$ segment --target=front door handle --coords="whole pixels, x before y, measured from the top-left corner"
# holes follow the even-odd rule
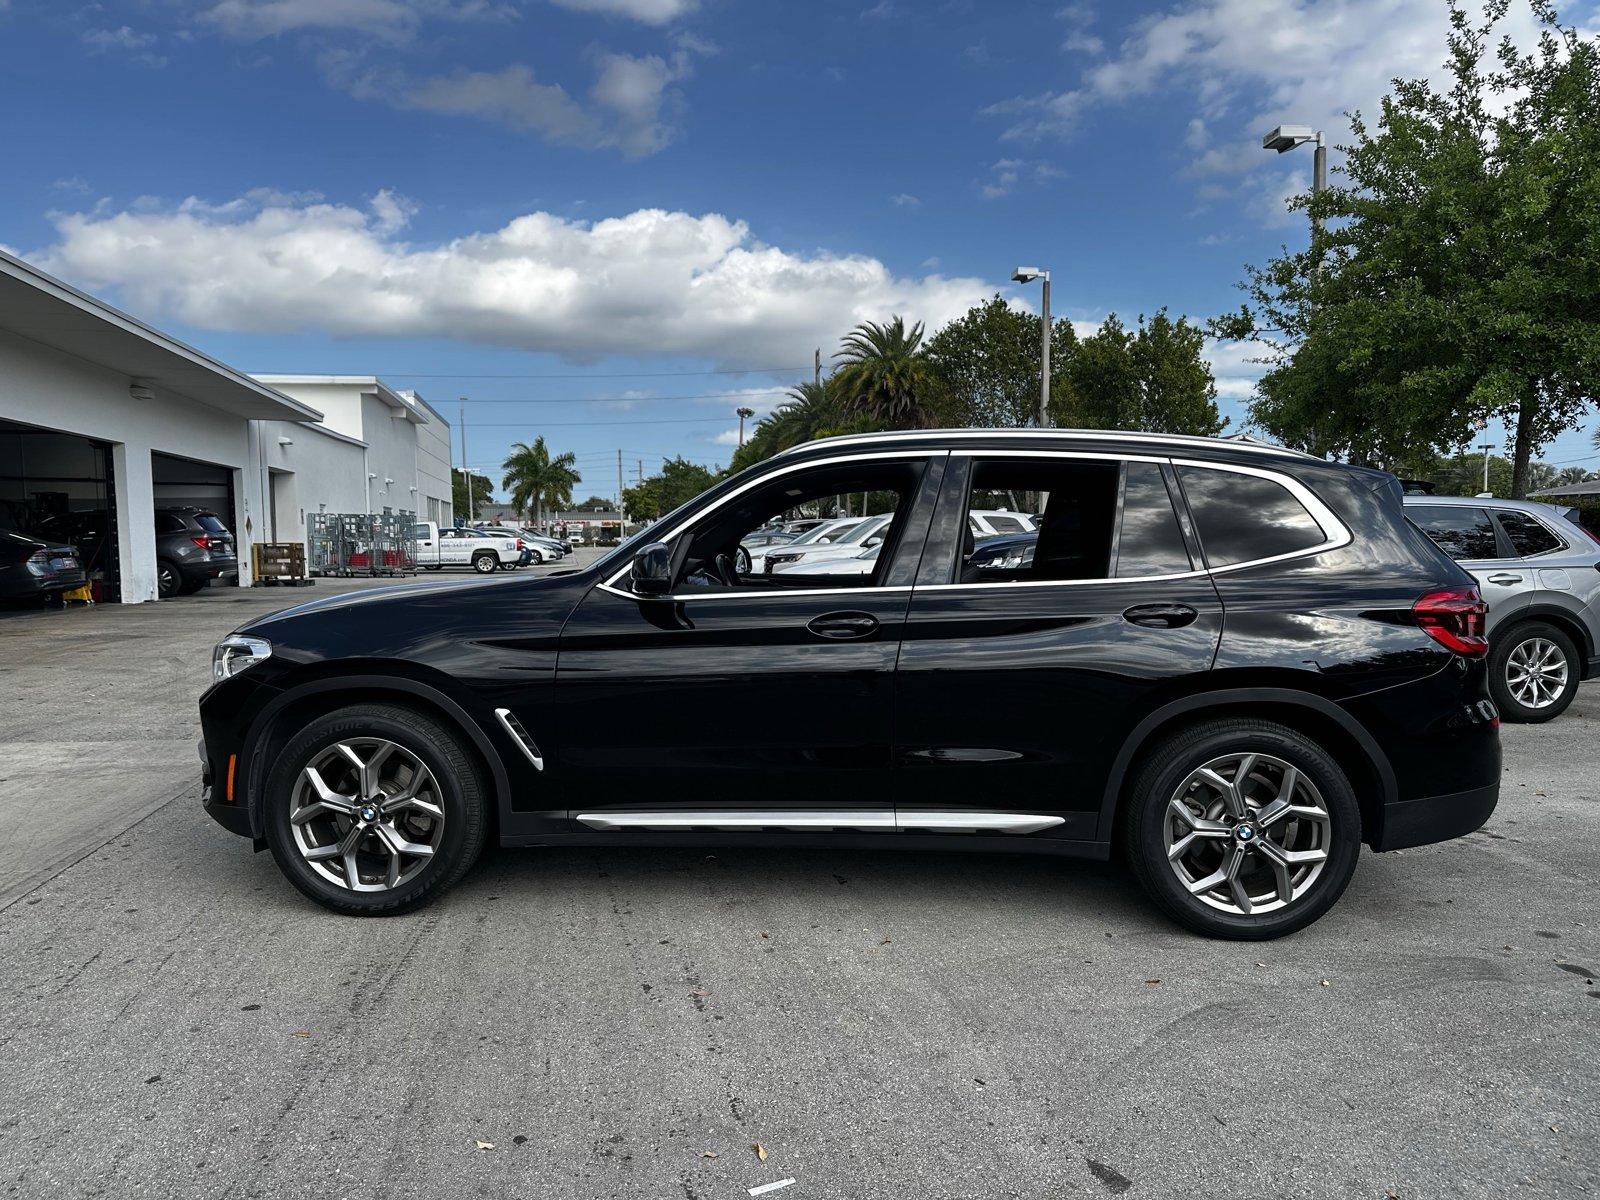
[[[1522,577],[1504,574],[1489,576],[1489,582],[1497,585],[1506,586],[1517,584],[1522,582]]]
[[[807,628],[816,636],[831,640],[847,640],[864,638],[873,635],[879,628],[879,621],[869,613],[845,611],[822,614],[808,622]]]
[[[1192,607],[1181,604],[1147,604],[1133,607],[1125,611],[1122,617],[1130,623],[1152,628],[1181,628],[1193,623],[1198,618],[1198,612]]]

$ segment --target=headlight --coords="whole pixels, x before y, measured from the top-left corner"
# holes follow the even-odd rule
[[[262,639],[252,637],[233,635],[222,640],[213,648],[213,681],[222,681],[270,657],[272,652],[270,643]]]

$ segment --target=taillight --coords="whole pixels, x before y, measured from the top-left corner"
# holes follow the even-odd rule
[[[516,550],[520,552],[524,549],[524,544],[522,539],[518,538],[516,541],[515,546]]]
[[[196,535],[191,537],[192,542],[197,546],[203,549],[210,549],[210,539],[208,535]]]
[[[1468,657],[1482,657],[1488,652],[1488,643],[1485,635],[1488,607],[1476,587],[1436,590],[1419,598],[1413,605],[1412,610],[1418,625],[1431,637],[1450,651]]]

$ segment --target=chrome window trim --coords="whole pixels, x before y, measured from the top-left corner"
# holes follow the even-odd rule
[[[1324,535],[1324,541],[1317,545],[1285,553],[1207,569],[1212,576],[1253,568],[1263,565],[1320,554],[1349,545],[1354,540],[1353,534],[1325,504],[1312,491],[1299,481],[1280,472],[1234,464],[1222,464],[1208,461],[1173,458],[1170,463],[1175,467],[1223,471],[1266,479],[1283,487],[1300,502]],[[1204,533],[1200,530],[1202,548],[1204,544]]]
[[[1304,508],[1324,535],[1324,542],[1307,548],[1220,567],[1202,567],[1186,572],[1141,576],[1112,577],[1078,580],[1048,580],[802,589],[784,589],[696,594],[676,594],[658,599],[676,602],[762,599],[778,596],[850,595],[919,591],[944,591],[1007,588],[1070,587],[1175,581],[1215,576],[1323,553],[1351,544],[1353,534],[1307,486],[1283,472],[1239,464],[1105,451],[961,448],[943,450],[947,457],[977,458],[998,457],[1050,457],[1125,462],[1132,461],[1235,473],[1266,479],[1287,489]],[[719,500],[715,505],[681,522],[656,541],[669,541],[690,525],[751,488],[798,469],[868,459],[936,457],[940,450],[926,451],[892,451],[855,454],[796,462],[757,477]],[[647,600],[615,585],[631,567],[631,562],[598,585],[600,589],[636,602]],[[1301,457],[1298,452],[1284,452]]]

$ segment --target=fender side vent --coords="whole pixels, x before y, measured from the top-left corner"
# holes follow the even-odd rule
[[[539,749],[516,716],[507,708],[497,708],[494,713],[502,725],[522,750],[536,770],[543,771],[544,761]]]

